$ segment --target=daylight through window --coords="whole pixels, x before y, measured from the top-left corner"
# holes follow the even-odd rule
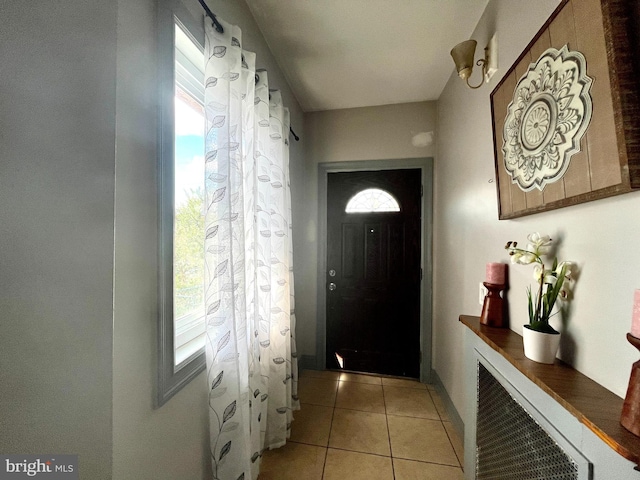
[[[174,365],[178,365],[203,348],[205,331],[204,318],[204,98],[203,53],[177,24],[175,30],[175,100],[174,205],[173,261]]]
[[[361,191],[351,198],[347,204],[345,211],[349,213],[386,212],[400,212],[400,206],[393,196],[384,190],[371,188]]]

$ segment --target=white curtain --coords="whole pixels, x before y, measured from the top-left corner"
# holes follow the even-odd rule
[[[211,442],[210,449],[214,478],[220,480],[257,479],[262,451],[284,445],[290,434],[293,410],[298,409],[291,229],[291,206],[289,182],[289,112],[283,105],[280,92],[269,90],[267,72],[255,70],[255,54],[241,50],[241,29],[220,20],[225,33],[216,32],[209,19],[205,19],[206,199],[205,252],[206,346]]]

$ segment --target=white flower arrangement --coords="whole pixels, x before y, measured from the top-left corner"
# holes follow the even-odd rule
[[[516,241],[509,241],[505,247],[511,257],[511,263],[524,265],[535,264],[533,274],[538,284],[538,290],[534,300],[531,287],[527,287],[529,319],[529,328],[539,332],[555,334],[559,333],[549,324],[549,319],[554,315],[553,311],[556,301],[559,297],[564,300],[569,300],[571,279],[573,263],[566,261],[558,263],[557,256],[553,261],[551,269],[546,268],[541,256],[548,254],[552,241],[550,237],[536,232],[527,236],[528,242],[526,249],[518,248]]]

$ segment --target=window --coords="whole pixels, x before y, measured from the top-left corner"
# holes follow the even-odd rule
[[[371,188],[361,191],[352,197],[347,204],[345,211],[347,213],[389,212],[400,212],[400,206],[393,196],[384,190]]]
[[[205,368],[204,341],[205,334],[204,313],[204,85],[203,28],[194,21],[177,0],[164,0],[159,10],[160,48],[159,94],[160,98],[159,192],[159,336],[157,405],[162,405],[193,378]]]
[[[174,188],[173,265],[174,367],[175,368],[203,348],[205,331],[204,318],[204,106],[204,60],[202,51],[188,36],[180,25],[175,24],[175,73],[174,122],[175,145],[174,150]]]

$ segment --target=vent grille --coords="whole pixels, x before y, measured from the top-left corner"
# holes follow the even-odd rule
[[[578,466],[553,439],[506,390],[482,364],[478,361],[478,403],[477,426],[476,475],[477,480],[578,480]]]

